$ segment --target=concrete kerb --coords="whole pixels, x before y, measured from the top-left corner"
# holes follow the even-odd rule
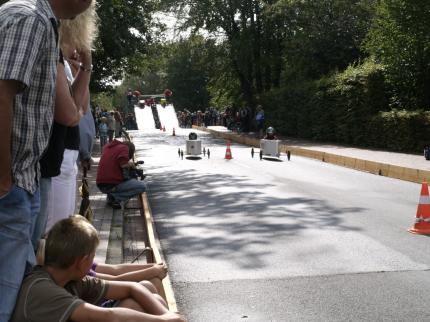
[[[350,168],[353,169],[374,174],[412,182],[421,183],[425,181],[429,183],[430,177],[430,171],[392,165],[384,163],[338,155],[325,152],[290,146],[284,144],[280,144],[281,153],[282,152],[290,151],[292,155],[297,155],[318,160],[329,163]],[[259,139],[250,137],[242,134],[238,134],[231,132],[218,132],[212,129],[208,129],[204,127],[193,126],[193,128],[203,131],[211,133],[214,137],[226,139],[238,143],[259,148]]]

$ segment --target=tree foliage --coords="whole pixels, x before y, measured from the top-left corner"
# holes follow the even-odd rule
[[[363,53],[360,50],[361,43],[369,29],[372,13],[369,1],[357,0],[317,0],[297,1],[279,1],[271,10],[272,14],[278,17],[282,17],[284,26],[288,31],[285,36],[285,48],[283,53],[287,66],[287,75],[294,76],[298,73],[306,77],[317,78],[337,70],[343,70],[351,63],[363,57]]]
[[[210,33],[217,34],[221,32],[228,50],[228,54],[225,58],[229,60],[230,67],[239,83],[244,100],[251,105],[255,105],[259,95],[263,91],[279,85],[281,70],[281,41],[278,30],[276,20],[264,19],[266,7],[271,5],[272,1],[245,0],[241,1],[225,0],[208,0],[198,1],[182,0],[178,1],[166,0],[162,2],[167,9],[176,8],[182,12],[186,11],[187,17],[184,27],[190,27],[194,30],[204,29]]]
[[[167,62],[170,56],[170,47],[168,46],[157,43],[152,43],[154,44],[148,45],[144,54],[137,54],[131,57],[130,61],[134,66],[133,70],[127,73],[121,83],[115,88],[115,92],[113,96],[113,104],[122,110],[128,112],[128,101],[126,96],[129,89],[133,92],[137,90],[143,95],[162,94],[166,88],[167,78],[166,70]]]
[[[172,100],[177,107],[195,110],[214,106],[220,108],[230,105],[250,105],[263,104],[268,124],[275,126],[280,133],[291,136],[373,147],[385,147],[392,150],[419,151],[422,143],[414,130],[426,135],[430,116],[422,109],[428,109],[430,102],[429,44],[430,24],[430,4],[422,0],[202,0],[160,0],[163,9],[176,11],[183,19],[182,29],[190,31],[190,36],[162,44],[152,43],[140,50],[119,54],[126,76],[114,97],[114,102],[124,102],[126,87],[148,91],[157,91],[169,87],[174,93]],[[144,44],[152,40],[148,28]],[[197,36],[202,29],[205,36]],[[398,124],[399,130],[392,130]]]
[[[421,108],[430,109],[430,2],[422,0],[382,0],[377,7],[376,18],[368,35],[365,47],[379,61],[385,65],[387,80],[391,87],[392,95],[392,103],[394,107],[401,107],[409,109]]]
[[[94,94],[91,98],[91,102],[93,106],[98,106],[103,109],[105,109],[109,111],[113,109],[115,106],[113,103],[112,97],[111,93],[107,92],[99,92],[101,93]]]
[[[152,18],[152,14],[155,10],[156,0],[98,0],[97,12],[100,18],[99,36],[96,45],[96,49],[93,54],[94,70],[92,78],[91,89],[96,92],[111,88],[113,82],[123,79],[125,73],[133,73],[138,69],[133,58],[146,52],[147,45],[152,42],[153,35],[150,29],[155,26]]]
[[[207,87],[211,65],[215,45],[213,41],[207,40],[200,36],[193,36],[189,38],[181,40],[170,46],[171,54],[170,58],[167,63],[166,69],[167,81],[167,87],[172,90],[174,94],[171,99],[175,106],[181,109],[186,108],[190,110],[205,109],[209,104],[209,95]]]

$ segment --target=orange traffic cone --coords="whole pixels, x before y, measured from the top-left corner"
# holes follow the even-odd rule
[[[408,231],[415,234],[421,234],[425,235],[430,234],[430,203],[429,190],[427,182],[423,182],[422,185],[420,198],[417,210],[416,218],[414,226],[409,229]]]
[[[175,136],[175,128],[173,128],[172,136]]]
[[[164,133],[166,130],[164,125],[162,130],[163,130]]]
[[[230,142],[228,140],[227,142],[227,147],[225,155],[225,159],[229,160],[233,158],[232,155],[230,146]]]

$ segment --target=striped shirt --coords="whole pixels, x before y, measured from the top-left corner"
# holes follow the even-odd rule
[[[38,162],[47,145],[53,121],[55,92],[56,70],[59,55],[55,29],[56,19],[47,0],[10,0],[0,7],[0,80],[15,80],[20,82],[23,90],[15,96],[13,108],[13,118],[11,144],[12,172],[13,183],[33,194],[37,188],[40,172]]]

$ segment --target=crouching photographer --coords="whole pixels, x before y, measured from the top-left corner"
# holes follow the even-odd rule
[[[123,142],[114,140],[104,147],[98,168],[96,182],[100,191],[107,194],[107,201],[110,206],[116,209],[121,208],[121,202],[125,201],[145,191],[146,187],[143,181],[144,177],[143,170],[138,168],[132,159],[135,151],[135,147],[133,143],[127,141]],[[143,161],[138,162],[142,163]]]

